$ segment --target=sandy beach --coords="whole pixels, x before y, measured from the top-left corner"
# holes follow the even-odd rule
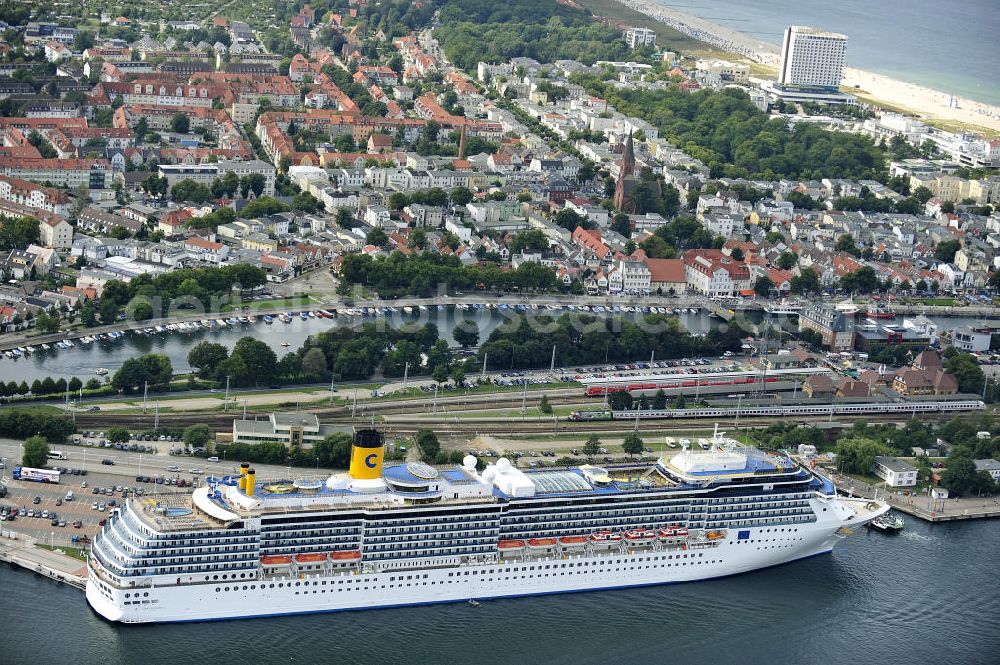
[[[859,95],[895,108],[905,109],[925,119],[949,120],[1000,132],[1000,107],[961,97],[955,97],[943,92],[922,86],[897,80],[888,76],[850,67],[846,67],[842,85]],[[617,0],[622,4],[693,38],[759,63],[778,67],[780,53],[777,46],[650,0]]]

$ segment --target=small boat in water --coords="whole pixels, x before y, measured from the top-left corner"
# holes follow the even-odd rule
[[[896,533],[902,530],[904,526],[904,520],[900,517],[890,512],[886,512],[872,520],[868,525],[871,528],[886,533]]]

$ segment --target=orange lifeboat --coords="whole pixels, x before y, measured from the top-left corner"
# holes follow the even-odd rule
[[[625,539],[630,542],[647,542],[656,539],[656,532],[652,530],[637,529],[628,531],[625,534]]]
[[[327,554],[323,553],[304,553],[295,555],[295,561],[298,563],[316,563],[325,561],[327,558]]]
[[[584,544],[588,541],[588,537],[584,536],[565,536],[559,538],[559,542],[563,545],[574,546],[579,546]]]
[[[557,544],[557,538],[534,538],[527,541],[528,547],[539,548],[546,548],[551,547]]]
[[[706,532],[706,536],[708,540],[718,540],[726,537],[726,532],[719,530],[714,530]]]
[[[500,540],[498,543],[498,548],[501,550],[517,550],[521,549],[525,547],[525,540]]]
[[[361,559],[361,553],[356,550],[348,550],[346,551],[334,551],[329,553],[329,558],[333,561],[355,561]]]
[[[271,556],[261,556],[261,565],[286,565],[292,562],[292,558],[290,555],[275,555]]]

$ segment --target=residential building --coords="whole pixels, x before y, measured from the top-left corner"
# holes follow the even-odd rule
[[[974,460],[977,472],[984,472],[988,473],[995,483],[1000,483],[1000,461],[990,458],[985,459]]]
[[[39,225],[41,243],[47,247],[57,249],[71,249],[73,242],[73,228],[66,219],[57,216],[40,222]]]
[[[655,292],[666,295],[684,295],[687,286],[684,263],[683,259],[646,259],[646,266],[650,274],[650,289]]]
[[[734,296],[750,288],[750,276],[747,266],[725,255],[719,250],[709,250],[688,250],[683,256],[687,288],[694,292],[714,297]]]
[[[642,27],[630,27],[625,30],[624,35],[625,42],[633,49],[645,46],[655,46],[657,37],[656,32],[650,29]]]
[[[873,468],[874,473],[885,481],[888,486],[895,487],[911,487],[915,485],[917,481],[917,469],[911,465],[905,462],[889,456],[877,456]]]
[[[811,330],[820,334],[823,339],[823,345],[834,351],[848,351],[853,348],[854,336],[854,328],[853,321],[835,309],[818,304],[813,304],[801,311],[799,318],[799,330]]]

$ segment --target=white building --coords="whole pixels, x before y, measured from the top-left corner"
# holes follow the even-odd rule
[[[44,220],[39,223],[40,237],[40,241],[47,247],[58,249],[70,249],[73,244],[73,227],[64,219],[60,217]]]
[[[629,27],[625,32],[624,37],[627,44],[633,49],[648,45],[655,46],[656,40],[656,34],[653,30],[641,27]]]
[[[782,49],[778,83],[783,86],[798,86],[828,88],[833,89],[839,88],[846,56],[847,36],[803,26],[791,26],[785,29]]]
[[[954,330],[952,342],[953,346],[963,351],[971,353],[981,353],[989,350],[991,342],[992,332],[987,329],[979,329],[968,326],[964,326]]]
[[[364,221],[369,225],[381,228],[388,228],[391,220],[390,215],[390,211],[388,207],[381,205],[368,205],[365,210],[364,217]]]
[[[1000,483],[1000,462],[991,458],[974,460],[977,472],[984,471],[988,473],[996,483]]]
[[[879,456],[875,458],[874,473],[885,481],[888,486],[897,487],[907,487],[914,486],[917,481],[917,469],[909,464],[890,456]]]

